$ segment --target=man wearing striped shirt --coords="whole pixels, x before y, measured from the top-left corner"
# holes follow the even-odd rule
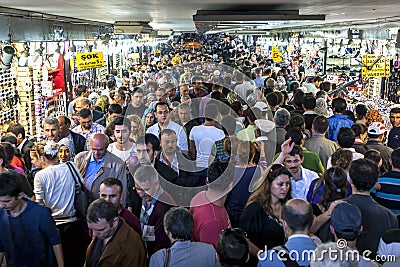
[[[378,180],[380,187],[379,191],[373,188],[371,191],[372,196],[378,203],[385,207],[389,209],[398,216],[400,215],[400,148],[396,148],[392,153],[389,161],[391,166],[391,170],[383,174]]]

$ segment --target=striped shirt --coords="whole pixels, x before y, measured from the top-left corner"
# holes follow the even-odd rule
[[[73,132],[80,134],[84,136],[86,140],[86,146],[88,151],[92,150],[91,149],[90,142],[89,143],[91,135],[95,134],[96,133],[104,133],[104,127],[101,125],[97,123],[93,123],[91,127],[89,132],[84,132],[80,124],[79,126],[78,126],[72,129]]]
[[[394,171],[388,171],[379,178],[378,177],[378,182],[381,186],[381,189],[378,191],[373,188],[371,191],[371,195],[374,199],[376,201],[381,205],[391,210],[395,215],[400,215],[400,172]]]

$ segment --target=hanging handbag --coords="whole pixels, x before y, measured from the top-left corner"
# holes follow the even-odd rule
[[[78,219],[85,219],[86,217],[87,210],[89,205],[89,192],[86,187],[81,181],[79,175],[74,167],[70,162],[65,163],[68,167],[74,179],[75,183],[75,195],[74,202],[75,214]]]

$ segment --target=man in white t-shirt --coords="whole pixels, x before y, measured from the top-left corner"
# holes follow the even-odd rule
[[[130,123],[129,119],[124,119],[124,117],[117,117],[112,123],[114,127],[114,134],[116,142],[112,143],[108,146],[107,150],[120,158],[126,163],[133,163],[137,162],[136,149],[136,144],[130,140],[129,136],[130,136],[131,123]]]
[[[215,127],[216,121],[219,116],[219,109],[215,102],[210,102],[205,109],[205,116],[206,120],[204,124],[197,126],[193,127],[190,133],[189,138],[190,145],[189,148],[189,153],[192,160],[196,160],[196,165],[198,173],[200,179],[203,178],[205,179],[207,176],[208,160],[210,156],[212,147],[215,142],[224,138],[225,136],[223,131]]]

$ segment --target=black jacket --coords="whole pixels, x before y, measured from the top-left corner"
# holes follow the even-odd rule
[[[76,155],[81,152],[85,150],[86,148],[86,141],[85,137],[79,134],[72,131],[70,131],[73,140],[74,148],[75,155]]]
[[[199,178],[196,171],[196,167],[190,159],[179,151],[177,151],[178,166],[179,170],[179,174],[169,166],[160,161],[160,152],[154,161],[154,167],[157,171],[160,176],[160,183],[164,189],[173,197],[177,205],[182,206],[188,206],[192,197],[198,192],[198,191],[187,189],[191,187],[193,188],[201,185]],[[194,170],[192,172],[188,170]],[[180,187],[173,186],[175,185]]]
[[[28,171],[31,171],[32,167],[31,159],[30,155],[30,151],[33,146],[34,146],[34,142],[28,139],[24,144],[22,147],[20,152],[22,157],[23,157],[25,165]]]

